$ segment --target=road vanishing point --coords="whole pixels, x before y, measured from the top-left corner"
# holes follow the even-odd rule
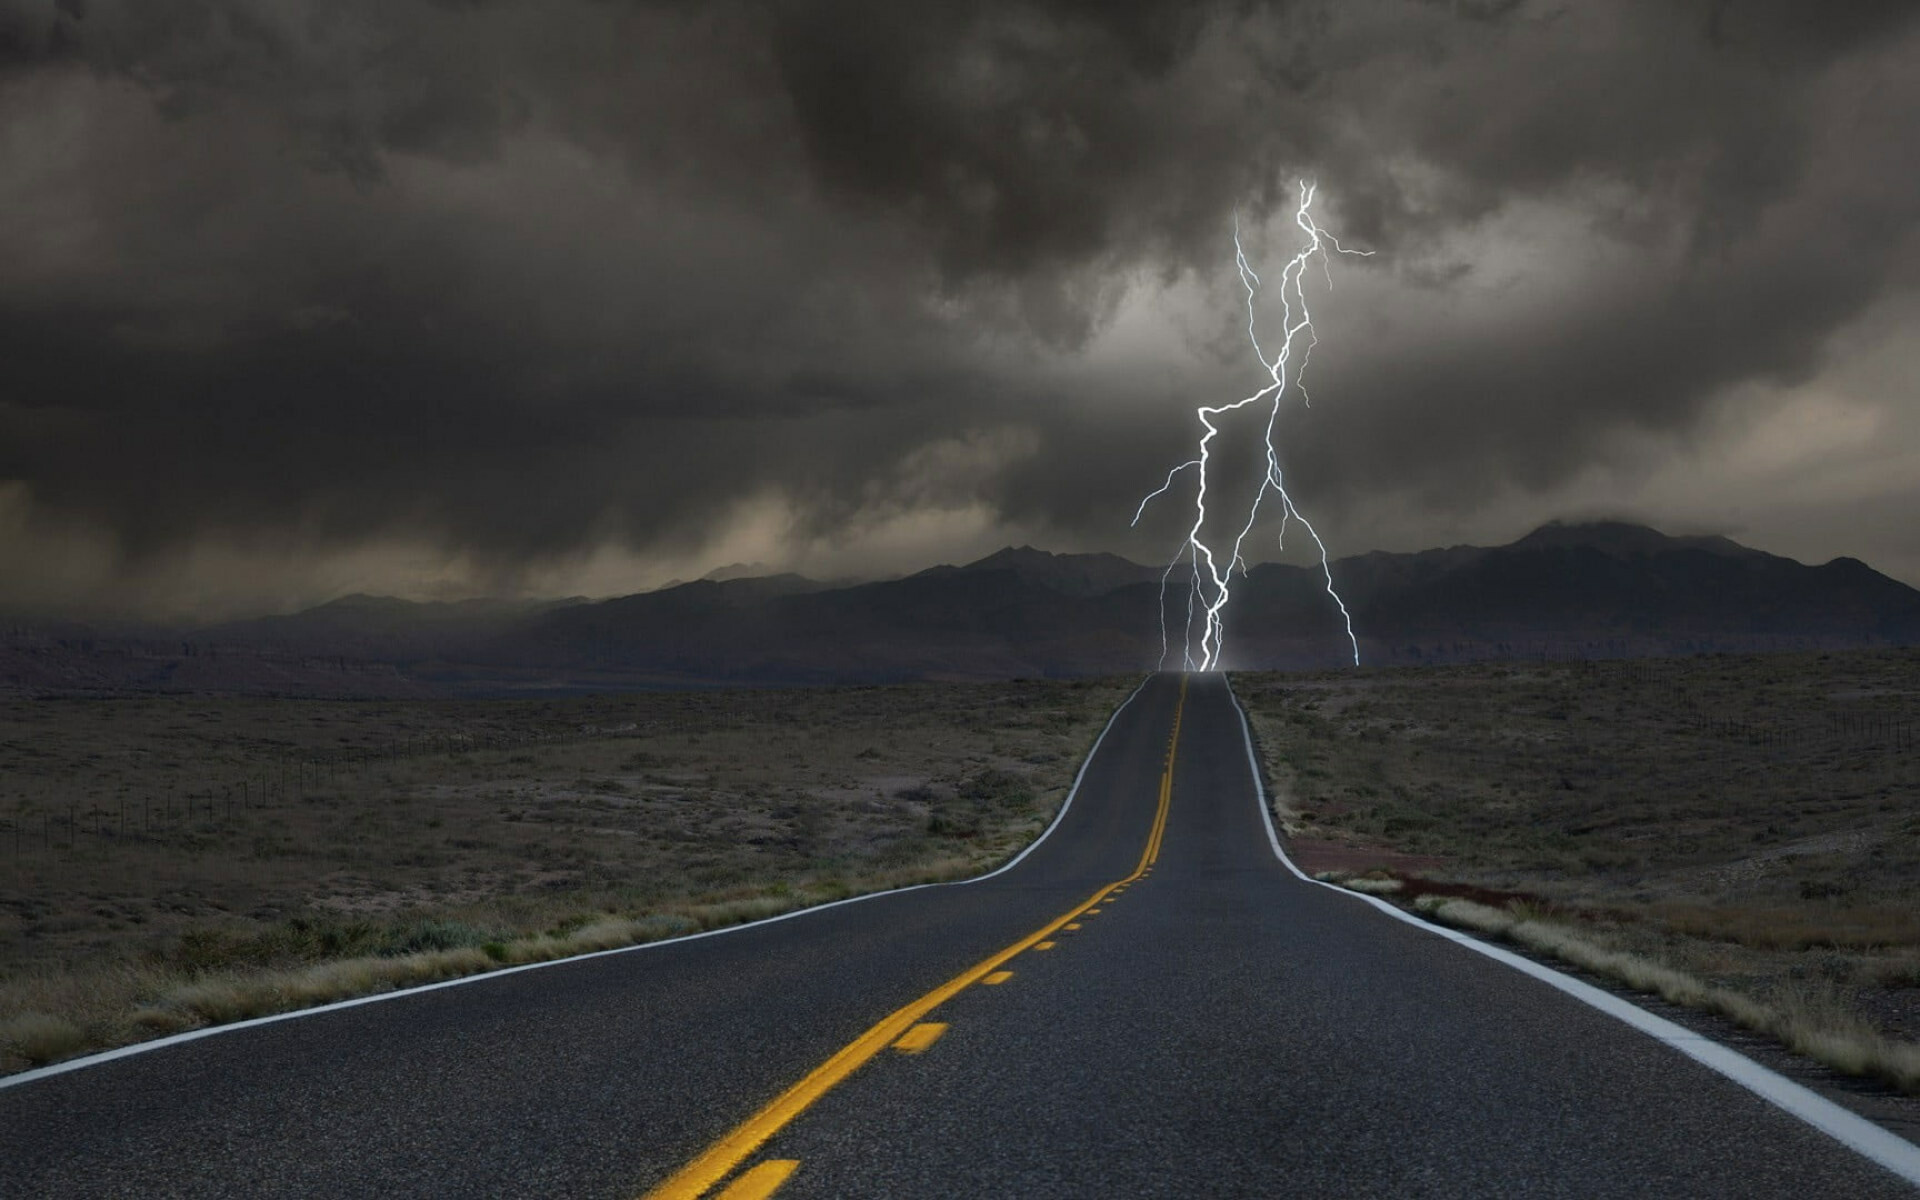
[[[1701,1060],[1737,1056],[1702,1038],[1662,1039],[1562,987],[1359,898],[1303,879],[1277,854],[1242,715],[1221,675],[1150,677],[1108,724],[1056,826],[1010,867],[972,882],[903,890],[739,928],[341,1005],[20,1076],[0,1087],[0,1197],[804,1197],[1913,1196],[1920,1150],[1872,1125],[1840,1137]]]

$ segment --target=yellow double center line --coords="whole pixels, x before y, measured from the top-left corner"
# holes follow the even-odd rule
[[[1188,682],[1183,675],[1153,823],[1140,862],[1129,876],[1102,887],[1088,899],[1052,922],[885,1017],[645,1196],[647,1200],[696,1200],[729,1175],[773,1135],[937,1007],[1043,941],[1106,899],[1111,892],[1142,877],[1158,858],[1170,805],[1173,771]],[[774,1187],[785,1178],[784,1171],[767,1181]]]
[[[1107,890],[1128,883],[1144,874],[1157,859],[1163,837],[1170,804],[1174,763],[1184,712],[1184,702],[1187,690],[1187,677],[1182,675],[1164,769],[1160,780],[1158,801],[1155,818],[1140,861],[1132,875],[1110,886]]]

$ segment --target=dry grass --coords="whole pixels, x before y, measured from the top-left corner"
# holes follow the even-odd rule
[[[0,818],[24,819],[24,834],[69,805],[82,814],[75,837],[0,837],[0,1001],[0,1068],[11,1070],[148,1036],[756,919],[847,895],[973,875],[1024,846],[1052,817],[1091,738],[1130,685],[1116,681],[662,694],[545,701],[365,703],[174,698],[0,703]],[[383,747],[399,740],[438,747],[437,751],[288,773],[289,787],[260,805],[259,780],[277,779],[289,752]],[[255,803],[182,816],[182,794],[237,788],[247,778]],[[475,751],[467,739],[593,729],[589,739]]]
[[[1342,885],[1350,890],[1364,894],[1379,896],[1393,895],[1400,892],[1405,888],[1402,880],[1391,878],[1378,878],[1356,877],[1341,880]]]
[[[0,1043],[30,1064],[39,1065],[73,1055],[88,1045],[85,1031],[64,1018],[40,1012],[24,1012],[0,1023]]]
[[[1920,718],[1920,652],[1713,656],[1636,662],[1495,664],[1413,670],[1238,678],[1296,859],[1310,872],[1335,867],[1403,881],[1396,898],[1445,910],[1449,922],[1515,941],[1677,1002],[1719,1012],[1838,1068],[1920,1091],[1920,748],[1891,735]]]
[[[1888,1038],[1852,1008],[1846,995],[1829,985],[1791,982],[1766,1000],[1711,984],[1691,974],[1643,956],[1603,946],[1581,932],[1556,923],[1467,900],[1427,896],[1415,904],[1416,909],[1442,923],[1514,943],[1680,1005],[1717,1013],[1751,1030],[1773,1036],[1789,1048],[1846,1074],[1875,1078],[1907,1092],[1920,1092],[1920,1045]]]
[[[1845,949],[1876,950],[1892,947],[1920,947],[1920,912],[1883,906],[1787,905],[1769,904],[1734,906],[1669,901],[1648,905],[1645,916],[1682,935],[1771,950]]]

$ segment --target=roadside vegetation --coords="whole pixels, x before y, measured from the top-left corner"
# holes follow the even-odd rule
[[[1738,1022],[1837,1069],[1920,1094],[1920,714],[1920,650],[1498,664],[1374,672],[1237,676],[1269,773],[1276,814],[1303,869],[1422,913]]]
[[[728,925],[860,893],[971,876],[1015,854],[1052,819],[1090,742],[1133,681],[626,694],[544,700],[366,702],[165,697],[99,700],[31,699],[0,703],[0,1070],[13,1071],[133,1040],[406,986]]]

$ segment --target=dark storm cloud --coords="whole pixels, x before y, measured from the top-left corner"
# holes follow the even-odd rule
[[[524,117],[524,104],[496,73],[496,48],[469,40],[457,16],[483,7],[484,0],[398,3],[309,4],[234,0],[22,0],[0,14],[0,61],[15,67],[73,65],[138,82],[168,117],[187,120],[235,102],[268,106],[314,165],[338,168],[367,179],[379,177],[383,151],[418,152],[471,161],[494,152],[504,130]]]
[[[0,0],[0,371],[0,483],[25,483],[39,511],[108,529],[134,565],[206,538],[342,546],[404,533],[468,552],[502,572],[612,536],[640,548],[697,546],[743,497],[774,489],[794,503],[801,532],[826,531],[867,507],[985,498],[1014,520],[1094,537],[1169,463],[1180,412],[1142,383],[1062,370],[1133,286],[1219,269],[1224,229],[1280,211],[1298,174],[1317,174],[1337,199],[1343,234],[1381,251],[1364,270],[1415,292],[1446,293],[1479,277],[1452,240],[1526,201],[1578,213],[1596,237],[1645,250],[1646,267],[1504,334],[1448,340],[1412,330],[1375,354],[1328,360],[1345,398],[1310,427],[1308,479],[1322,496],[1392,486],[1461,504],[1496,485],[1547,486],[1582,466],[1620,427],[1684,431],[1725,384],[1806,375],[1832,331],[1883,293],[1920,194],[1901,130],[1899,73],[1863,69],[1911,35],[1911,4],[1751,3],[1012,4],[678,4],[263,0]],[[1033,431],[1028,450],[928,481],[902,474],[926,449],[1011,425]]]

